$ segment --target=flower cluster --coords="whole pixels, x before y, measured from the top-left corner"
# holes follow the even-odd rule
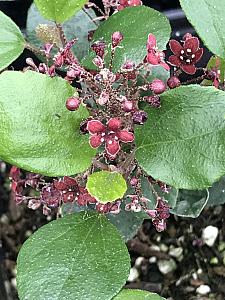
[[[153,225],[156,227],[157,231],[161,232],[162,231],[166,229],[166,219],[168,219],[170,215],[169,209],[169,205],[162,198],[158,197],[157,200],[157,204],[155,209],[153,210],[146,210],[147,214],[152,218]]]

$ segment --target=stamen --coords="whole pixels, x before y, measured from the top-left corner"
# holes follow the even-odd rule
[[[108,143],[110,145],[113,143],[112,140],[109,140]]]
[[[181,54],[184,54],[184,50],[181,50]]]
[[[184,60],[184,57],[182,56],[179,57],[181,58],[179,59]]]
[[[100,140],[102,144],[104,142],[104,138],[102,138]]]
[[[195,58],[195,54],[191,54],[193,55],[190,57]]]
[[[188,53],[191,53],[192,51],[189,47],[187,50]]]
[[[189,59],[187,59],[186,62],[189,63],[192,61]]]

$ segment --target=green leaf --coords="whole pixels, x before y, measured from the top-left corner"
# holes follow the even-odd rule
[[[2,12],[0,10],[0,71],[2,70],[8,66],[23,52],[25,45],[25,41],[23,36],[20,30],[16,24],[7,16]]]
[[[121,291],[117,296],[112,299],[115,300],[147,300],[165,300],[165,298],[163,298],[158,295],[154,293],[150,293],[146,291],[138,290],[125,289]]]
[[[207,203],[209,194],[207,190],[200,191],[180,190],[176,204],[176,205],[170,212],[176,215],[184,217],[189,217],[194,218],[198,217],[206,205]]]
[[[142,224],[145,218],[143,213],[137,213],[129,211],[125,211],[123,207],[119,214],[110,214],[110,213],[106,215],[107,219],[115,226],[116,226],[122,237],[125,241],[127,241],[133,238]],[[146,213],[146,218],[148,217]]]
[[[90,175],[88,178],[86,187],[89,193],[94,197],[101,203],[113,202],[114,201],[118,199],[123,197],[127,189],[127,185],[126,182],[121,174],[117,172],[99,171],[101,172],[96,172]]]
[[[101,40],[105,41],[108,46],[108,53],[105,58],[109,61],[110,60],[111,52],[110,46],[111,42],[111,36],[114,31],[119,31],[123,34],[124,38],[117,49],[113,63],[113,70],[118,71],[125,61],[131,60],[138,65],[143,60],[147,53],[146,47],[148,34],[153,33],[157,39],[157,45],[160,50],[166,49],[165,48],[170,36],[171,30],[169,22],[165,16],[153,9],[143,6],[138,6],[136,7],[129,7],[113,15],[100,25],[94,34],[93,41]],[[95,53],[92,50],[89,55],[83,60],[83,64],[90,69],[96,68],[91,61],[95,57]]]
[[[58,23],[62,23],[67,20],[71,17],[84,6],[87,2],[87,0],[59,0],[61,1],[55,0],[49,0],[51,1],[45,0],[34,0],[35,3],[41,14],[47,19],[58,22]]]
[[[140,165],[146,173],[159,180],[177,188],[192,189],[199,189],[208,187],[225,173],[225,141],[224,137],[225,131],[225,93],[212,87],[203,87],[194,85],[184,86],[168,91],[161,95],[162,105],[160,109],[146,107],[149,117],[144,126],[137,126],[135,132],[137,148],[136,157]]]
[[[214,183],[212,187],[210,188],[209,189],[209,198],[207,203],[207,207],[216,205],[220,205],[225,203],[225,177],[222,177],[218,182]]]
[[[125,283],[129,273],[130,263],[130,258],[125,245],[115,227],[102,215],[95,213],[82,213],[70,215],[52,222],[44,226],[32,235],[24,244],[19,254],[17,262],[17,281],[20,300],[30,299],[35,300],[72,300],[76,299],[83,300],[109,300],[118,293],[121,288]]]
[[[220,57],[225,59],[225,42],[224,27],[223,25],[225,21],[225,0],[197,0],[199,1],[193,0],[180,0],[181,6],[190,22],[194,27],[201,38],[205,44],[212,52]]]
[[[175,207],[178,195],[178,190],[172,187],[170,188],[170,192],[168,193],[163,192],[158,184],[152,184],[152,188],[146,177],[142,177],[141,180],[141,187],[144,198],[145,197],[149,200],[147,204],[149,209],[155,209],[157,202],[156,196],[154,195],[153,188],[157,193],[158,195],[166,200],[171,208]]]
[[[39,173],[50,176],[57,176],[70,175],[81,172],[88,168],[95,153],[88,143],[88,137],[80,134],[79,129],[80,122],[89,116],[86,108],[82,107],[76,112],[71,112],[66,109],[65,104],[66,99],[74,94],[74,89],[63,79],[58,77],[52,78],[35,72],[29,71],[24,73],[20,72],[5,71],[0,76],[0,134],[1,138],[0,149],[0,157],[11,164],[18,166],[26,170]]]
[[[85,9],[85,11],[81,10],[74,15],[70,20],[65,22],[62,26],[66,37],[68,40],[72,40],[75,36],[78,40],[72,49],[74,53],[79,60],[85,56],[88,52],[90,44],[88,40],[88,35],[89,31],[96,30],[97,26],[88,16],[85,12],[86,10],[92,18],[96,18],[96,15],[93,9]],[[41,40],[39,40],[35,32],[35,30],[40,24],[44,24],[56,27],[55,26],[55,23],[47,20],[41,16],[35,4],[32,4],[28,11],[27,24],[26,29],[27,27],[27,37],[30,42],[38,47],[41,47],[43,43]],[[52,34],[51,39],[47,41],[52,43]],[[54,39],[59,39],[59,36]]]

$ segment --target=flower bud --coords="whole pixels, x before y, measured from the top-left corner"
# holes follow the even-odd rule
[[[109,100],[109,94],[107,92],[103,91],[102,92],[100,96],[96,101],[96,103],[97,103],[102,106],[106,104]]]
[[[181,83],[178,77],[174,76],[170,77],[167,81],[167,85],[168,85],[170,89],[173,89],[180,86]]]
[[[152,91],[156,94],[160,94],[164,92],[166,90],[166,86],[164,82],[162,80],[158,79],[154,79],[150,85],[149,86]]]
[[[135,66],[134,62],[128,60],[128,61],[125,62],[122,66],[121,70],[124,71],[133,71]]]
[[[144,124],[145,121],[146,123],[148,116],[148,115],[145,111],[141,111],[140,109],[140,111],[136,111],[133,115],[133,120],[134,124],[138,124],[140,125]]]
[[[80,101],[78,97],[71,97],[67,99],[66,104],[66,108],[71,111],[74,111],[78,109],[80,105]]]
[[[99,68],[103,68],[103,61],[101,57],[99,56],[98,56],[93,59],[93,63]]]
[[[96,55],[100,57],[101,58],[103,58],[105,53],[106,44],[102,41],[99,41],[95,42],[95,43],[91,45],[91,48],[94,52],[95,50]]]
[[[123,39],[123,36],[121,32],[117,31],[118,32],[114,32],[112,35],[112,47],[114,48],[118,46]]]
[[[160,101],[160,97],[158,95],[155,95],[151,96],[147,96],[143,97],[143,100],[147,102],[148,103],[153,107],[159,108],[161,104]]]
[[[123,110],[126,112],[130,112],[134,109],[134,105],[133,101],[125,100],[123,103]]]
[[[137,177],[132,177],[130,180],[131,187],[132,186],[136,186],[138,184],[138,180]]]

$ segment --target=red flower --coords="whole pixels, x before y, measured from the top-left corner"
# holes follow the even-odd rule
[[[116,8],[119,10],[121,10],[127,7],[133,6],[137,6],[142,5],[142,1],[140,0],[120,0],[119,2],[119,6]]]
[[[153,34],[149,34],[148,36],[147,47],[148,55],[147,53],[146,60],[147,62],[153,65],[161,65],[164,69],[168,70],[170,69],[168,65],[166,64],[164,60],[165,56],[164,52],[160,51],[157,50],[157,45],[156,38]]]
[[[96,120],[92,120],[88,121],[87,128],[87,129],[91,135],[90,142],[91,147],[96,148],[97,148],[103,143],[105,143],[105,147],[106,151],[110,158],[115,158],[120,149],[120,145],[119,143],[120,141],[126,143],[133,142],[134,140],[134,136],[132,132],[128,132],[127,130],[121,130],[121,123],[120,119],[115,118],[111,118],[107,124],[107,125],[102,124],[100,121]]]
[[[184,41],[183,46],[177,41],[175,40],[170,40],[169,46],[174,54],[174,55],[170,56],[169,59],[169,63],[174,66],[181,68],[185,73],[193,75],[196,71],[197,69],[195,65],[201,58],[203,54],[203,48],[199,48],[199,39],[195,37],[189,37]]]

